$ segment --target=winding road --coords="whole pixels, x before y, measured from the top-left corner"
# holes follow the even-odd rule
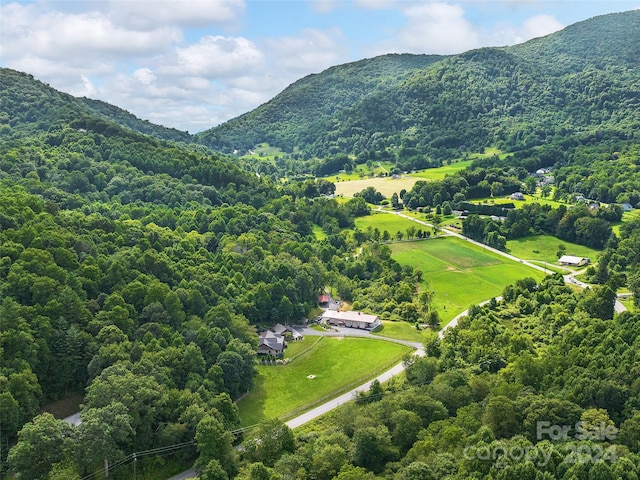
[[[292,429],[299,427],[354,399],[359,393],[368,391],[375,380],[384,383],[404,371],[404,363],[399,363],[375,378],[286,422],[287,426]],[[322,332],[306,327],[295,327],[299,332],[308,336],[351,336],[368,337],[392,341],[410,346],[415,349],[414,355],[425,356],[421,343],[400,340],[372,334],[368,331],[348,328],[334,328],[330,331]],[[532,262],[524,260],[466,237],[456,232],[446,229],[441,231],[444,236],[454,236],[510,259],[548,274],[550,269]],[[456,326],[459,319],[467,315],[469,310],[465,310],[450,321],[438,332],[440,338],[444,337],[447,330]],[[589,285],[574,278],[579,272],[574,272],[564,275],[565,282],[587,289]],[[378,208],[382,212],[391,213],[410,220],[419,224],[433,228],[433,225],[402,213]],[[197,478],[197,473],[193,468],[170,478],[169,480],[184,480],[190,478]],[[79,413],[63,420],[79,424]],[[615,308],[616,312],[627,310],[620,301],[616,300]],[[496,300],[500,301],[502,297],[496,297]],[[479,305],[492,301],[487,300]]]

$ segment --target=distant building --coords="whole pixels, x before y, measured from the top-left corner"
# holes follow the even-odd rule
[[[327,305],[329,302],[329,297],[326,295],[320,295],[318,298],[318,303],[321,305]]]
[[[367,314],[357,311],[348,311],[344,312],[336,311],[327,311],[322,314],[322,320],[328,324],[336,326],[364,329],[373,329],[380,324],[379,316]]]
[[[633,206],[629,203],[624,203],[620,205],[622,206],[621,207],[623,212],[629,212],[633,210]]]
[[[514,192],[514,193],[510,195],[510,199],[515,200],[524,200],[524,194],[521,192]]]
[[[569,255],[564,255],[558,259],[558,263],[562,265],[577,267],[587,265],[590,261],[590,259],[585,257],[581,257]]]

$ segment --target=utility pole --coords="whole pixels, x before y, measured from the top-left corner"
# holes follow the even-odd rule
[[[104,460],[105,477],[106,479],[109,475],[109,467],[108,460],[106,457]]]

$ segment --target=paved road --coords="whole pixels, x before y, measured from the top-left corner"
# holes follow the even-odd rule
[[[193,479],[198,478],[198,474],[194,468],[190,469],[170,478],[169,480],[180,480]]]
[[[484,249],[503,256],[512,260],[536,269],[545,273],[549,273],[549,269],[544,266],[541,266],[535,263],[524,260],[500,250],[486,245],[480,242],[473,240],[458,233],[447,229],[440,229],[441,236],[451,236],[459,238],[468,242],[479,246]],[[378,211],[390,213],[415,222],[428,227],[434,227],[434,225],[420,220],[400,212],[385,210],[378,206]]]
[[[457,237],[500,255],[545,273],[551,273],[550,269],[530,261],[521,259],[502,251],[486,245],[480,242],[471,239],[453,231],[444,229],[440,231],[446,236],[452,236]],[[564,275],[565,282],[573,284],[587,289],[590,285],[576,279],[575,276],[583,272],[583,270],[574,272]],[[433,227],[433,225],[397,211],[393,211],[385,210],[378,206],[378,211],[394,214],[425,226]],[[625,306],[618,300],[616,300],[614,307],[617,314],[627,310]],[[465,311],[449,323],[450,326],[454,321],[457,325],[457,318],[463,316],[466,312]]]
[[[400,363],[377,377],[375,379],[365,383],[354,389],[309,411],[285,423],[289,428],[293,429],[305,424],[326,413],[355,398],[358,392],[365,392],[369,390],[373,382],[377,380],[381,383],[385,382],[404,371],[404,364]],[[426,354],[419,348],[414,354],[421,356]]]

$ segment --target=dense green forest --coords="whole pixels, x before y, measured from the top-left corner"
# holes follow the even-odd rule
[[[150,124],[106,103],[63,95],[25,73],[0,69],[0,474],[25,479],[80,479],[100,469],[105,458],[124,462],[132,452],[172,452],[185,465],[196,464],[205,479],[512,479],[636,479],[640,477],[639,313],[614,314],[615,292],[622,287],[636,294],[633,302],[640,307],[640,225],[637,219],[620,224],[622,203],[640,204],[640,171],[638,70],[640,11],[596,18],[516,47],[478,50],[451,57],[392,55],[364,60],[300,80],[258,110],[196,136]],[[421,181],[391,198],[393,208],[442,212],[471,210],[462,227],[465,235],[501,249],[508,240],[542,233],[602,250],[584,278],[596,285],[579,293],[554,275],[540,284],[528,278],[504,289],[503,300],[477,307],[441,340],[434,332],[425,343],[426,358],[406,358],[407,377],[373,389],[324,421],[294,434],[276,419],[262,425],[241,449],[236,401],[253,386],[258,329],[305,318],[316,308],[318,295],[329,284],[338,297],[390,319],[439,323],[429,316],[429,297],[416,288],[426,275],[394,261],[379,229],[357,230],[353,218],[369,214],[382,197],[371,189],[347,201],[332,199],[336,186],[327,180],[291,175],[308,172],[325,175],[369,161],[392,160],[396,171],[430,167],[492,145],[503,153],[475,160],[467,169],[438,181]],[[554,178],[542,195],[571,203],[584,196],[586,204],[556,208],[537,204],[483,211],[469,200],[538,189],[531,173],[546,168]],[[283,149],[290,158],[258,173],[227,154],[266,141]],[[83,395],[82,424],[71,427],[41,409],[71,393]],[[585,428],[591,438],[556,438],[536,422]],[[127,479],[131,472],[124,467],[110,476]],[[315,225],[323,230],[322,241],[313,234]]]
[[[229,152],[247,149],[265,141],[300,159],[320,159],[338,154],[349,154],[354,162],[363,163],[369,160],[391,160],[402,165],[402,170],[425,167],[425,158],[440,161],[493,145],[507,152],[566,142],[583,144],[632,140],[640,123],[637,89],[640,73],[637,60],[640,49],[635,34],[640,28],[640,14],[637,10],[594,18],[571,26],[560,32],[513,47],[480,49],[449,57],[386,56],[333,68],[298,81],[268,103],[253,111],[198,135],[199,140],[211,147]],[[314,162],[306,161],[300,167],[300,172],[315,170]],[[376,69],[377,75],[371,75],[370,66]]]
[[[503,301],[473,308],[463,321],[440,340],[436,334],[425,342],[426,356],[407,358],[406,382],[393,382],[385,387],[375,383],[367,393],[295,435],[296,442],[285,445],[274,455],[257,455],[244,467],[239,479],[269,478],[274,479],[303,478],[350,480],[383,478],[396,480],[487,479],[504,480],[598,479],[635,480],[640,476],[640,396],[638,347],[640,340],[640,315],[627,312],[613,317],[612,298],[597,289],[576,294],[559,275],[547,278],[540,284],[529,278],[505,289]]]
[[[3,69],[3,96],[12,101],[4,103],[3,141],[0,145],[0,344],[3,360],[0,369],[2,428],[2,472],[15,468],[23,478],[44,478],[52,469],[59,478],[74,478],[98,467],[105,455],[117,460],[129,453],[194,441],[199,424],[229,432],[238,426],[237,412],[232,402],[252,386],[258,326],[303,319],[313,307],[325,285],[332,284],[344,299],[356,298],[373,284],[406,285],[414,291],[414,271],[400,268],[383,248],[368,247],[357,261],[348,255],[359,242],[341,228],[353,227],[353,217],[370,212],[363,200],[342,205],[319,194],[332,186],[325,181],[288,184],[282,187],[234,167],[227,158],[199,147],[153,138],[94,114],[72,115],[78,105],[25,75]],[[46,414],[29,423],[44,405],[71,392],[86,392],[81,426],[70,430]],[[331,235],[319,243],[312,234],[312,222],[324,226]],[[366,264],[366,268],[349,275],[351,263]],[[18,445],[6,455],[24,425]],[[186,456],[198,457],[193,447]],[[40,92],[34,108],[33,92]]]

